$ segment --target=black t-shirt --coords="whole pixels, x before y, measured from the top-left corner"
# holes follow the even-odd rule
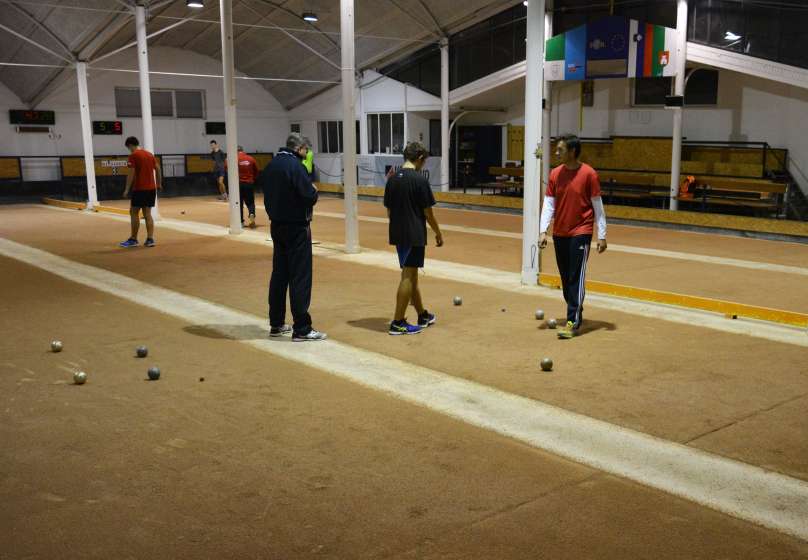
[[[226,154],[222,150],[218,150],[211,153],[211,156],[214,162],[214,171],[220,171],[225,169]]]
[[[435,199],[427,178],[414,169],[402,168],[387,180],[384,196],[384,205],[390,210],[389,233],[389,243],[393,245],[414,246],[426,246],[427,237],[426,232],[426,218],[424,210],[435,205]]]

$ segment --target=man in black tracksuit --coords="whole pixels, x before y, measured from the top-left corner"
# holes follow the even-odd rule
[[[270,336],[277,337],[292,332],[293,341],[311,341],[326,340],[326,335],[313,329],[311,318],[308,312],[311,300],[312,278],[312,244],[310,224],[318,193],[301,162],[308,152],[305,139],[299,133],[291,133],[287,139],[285,148],[281,148],[271,162],[260,174],[257,184],[263,188],[265,208],[271,222],[270,229],[273,245],[273,267],[269,287],[269,306]],[[294,322],[292,327],[285,324],[287,288]]]

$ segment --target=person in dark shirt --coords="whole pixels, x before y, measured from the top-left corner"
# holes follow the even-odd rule
[[[424,267],[425,249],[427,242],[426,222],[428,222],[435,234],[437,247],[443,246],[443,237],[432,209],[435,204],[435,200],[428,179],[420,173],[429,155],[425,147],[421,143],[411,142],[404,150],[405,162],[401,169],[389,178],[385,186],[384,202],[389,218],[389,243],[396,246],[400,266],[402,270],[397,292],[394,316],[388,331],[390,335],[404,335],[417,334],[423,329],[435,323],[437,317],[424,308],[418,281],[418,269]],[[411,302],[418,314],[417,325],[408,324],[404,313]]]
[[[227,194],[225,185],[226,167],[226,154],[220,149],[216,140],[210,140],[211,152],[211,158],[214,163],[214,177],[216,181],[220,200],[227,201]]]
[[[276,155],[260,174],[257,183],[263,190],[265,207],[270,221],[270,231],[273,244],[273,265],[269,288],[269,305],[270,337],[279,337],[291,332],[293,341],[318,341],[327,339],[326,334],[313,329],[309,310],[312,287],[312,244],[310,224],[314,206],[318,199],[318,192],[310,180],[302,161],[307,152],[305,141],[299,133],[291,133],[287,139],[285,148],[281,148]],[[288,291],[294,323],[292,327],[285,323],[287,290]]]

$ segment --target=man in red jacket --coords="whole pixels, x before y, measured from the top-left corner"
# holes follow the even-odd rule
[[[259,171],[256,159],[244,152],[243,146],[238,146],[239,187],[241,203],[241,215],[242,223],[244,223],[243,209],[246,203],[248,210],[248,227],[252,228],[256,228],[255,217],[255,207],[254,184]]]
[[[556,154],[563,163],[551,171],[541,214],[539,245],[543,250],[547,245],[547,230],[553,218],[553,242],[565,300],[567,304],[567,319],[565,327],[558,332],[558,338],[567,339],[575,336],[582,322],[586,267],[593,235],[597,228],[597,252],[602,253],[607,249],[606,232],[606,218],[603,206],[598,175],[592,167],[580,161],[581,143],[577,136],[565,135],[558,140]]]

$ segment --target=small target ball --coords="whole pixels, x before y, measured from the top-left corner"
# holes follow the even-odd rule
[[[181,211],[181,214],[184,215],[185,215],[186,212],[185,211]]]
[[[200,377],[199,380],[199,382],[204,382],[205,380],[205,378],[204,377]]]
[[[456,296],[453,298],[453,302],[455,306],[459,306],[462,305],[462,299],[460,296]]]
[[[543,320],[545,315],[543,310],[539,309],[540,310],[536,310],[535,315],[536,320]]]
[[[557,327],[557,323],[556,319],[552,319],[552,318],[548,320],[547,323],[548,328],[553,329],[554,329]]]
[[[544,371],[551,371],[553,366],[553,360],[549,358],[543,358],[540,363],[541,369]]]
[[[160,369],[157,367],[150,367],[148,370],[148,378],[151,380],[158,380],[160,377],[160,373],[161,375]]]
[[[507,309],[503,308],[502,307],[501,312],[506,312],[506,310]]]
[[[63,347],[63,345],[61,341],[55,340],[51,342],[51,350],[56,353],[62,351]]]
[[[78,385],[82,385],[86,382],[87,378],[87,374],[82,371],[78,371],[74,373],[73,378],[75,384]]]
[[[146,346],[138,346],[136,350],[136,354],[138,358],[145,358],[148,354],[148,350]]]

